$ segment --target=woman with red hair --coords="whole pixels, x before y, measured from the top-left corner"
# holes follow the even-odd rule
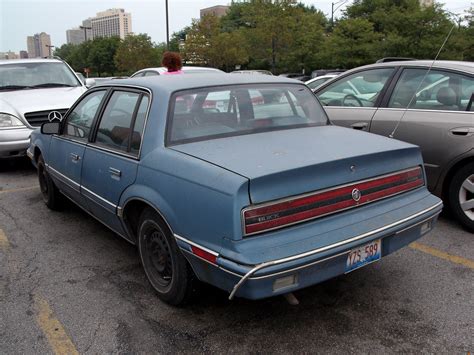
[[[179,53],[166,51],[163,55],[162,61],[162,65],[168,69],[168,71],[162,74],[166,75],[177,74],[181,74],[182,72],[181,67],[182,69],[182,61],[180,56]]]

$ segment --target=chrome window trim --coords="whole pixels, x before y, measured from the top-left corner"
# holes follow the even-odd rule
[[[135,155],[129,154],[125,152],[117,150],[109,149],[102,146],[98,145],[94,142],[92,142],[85,145],[89,148],[99,151],[107,153],[114,156],[120,156],[126,158],[128,158],[132,160],[137,161],[139,160],[139,157]]]
[[[114,204],[106,199],[95,193],[89,189],[85,187],[83,186],[85,185],[81,185],[81,189],[82,189],[89,193],[95,197],[96,197],[102,201],[113,207],[115,210],[117,207],[118,206]],[[92,198],[91,200],[93,201]],[[87,195],[86,197],[88,197]],[[90,200],[90,197],[89,198]]]
[[[451,113],[473,115],[474,113],[473,111],[469,111],[451,110],[436,110],[428,109],[400,108],[380,107],[379,106],[378,110],[387,110],[405,112],[405,111],[422,112],[433,113],[431,112],[442,113]]]
[[[374,177],[328,188],[307,193],[284,198],[258,204],[247,206],[241,210],[241,221],[242,235],[245,237],[264,233],[275,230],[284,228],[309,221],[321,218],[330,215],[341,212],[388,198],[404,193],[418,189],[426,185],[425,177],[423,168],[420,166],[416,166],[387,174]],[[282,203],[323,193],[338,189],[344,188],[356,184],[360,184],[377,180],[400,174],[416,169],[421,167],[423,179],[423,185],[396,193],[391,195],[379,198],[342,209],[302,220],[260,231],[251,233],[245,233],[245,224],[244,213],[249,210],[260,208]]]
[[[240,286],[256,272],[265,268],[276,265],[297,260],[329,250],[366,238],[394,227],[431,211],[443,205],[441,201],[436,204],[428,208],[418,212],[412,215],[387,225],[351,238],[327,246],[312,250],[307,252],[284,258],[266,262],[259,264],[254,267],[244,275],[234,287],[228,299],[232,300]],[[427,220],[433,218],[438,215],[441,211],[440,210],[437,214],[427,218]]]

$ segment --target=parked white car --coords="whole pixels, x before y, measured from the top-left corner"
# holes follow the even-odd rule
[[[68,64],[58,59],[23,59],[19,60],[0,60],[0,158],[19,157],[25,155],[29,145],[31,132],[43,123],[57,119],[61,120],[69,108],[87,89],[83,83],[69,66]]]
[[[316,77],[309,80],[304,83],[311,89],[314,90],[320,86],[327,81],[328,81],[338,76],[341,73],[336,73],[338,74],[329,74]]]
[[[148,68],[142,69],[132,74],[130,77],[139,77],[154,76],[161,75],[167,71],[167,68],[163,67],[157,67],[155,68]],[[216,68],[204,67],[183,66],[181,70],[187,74],[208,73],[206,72],[213,73],[222,73],[224,72]]]

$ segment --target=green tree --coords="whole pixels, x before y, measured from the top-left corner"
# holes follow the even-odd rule
[[[349,18],[338,22],[330,39],[327,47],[331,61],[328,65],[330,67],[351,68],[373,62],[380,57],[380,52],[376,51],[380,42],[381,35],[373,31],[373,25],[369,20],[362,18],[353,19]]]
[[[124,72],[131,73],[147,67],[154,67],[159,65],[159,60],[153,43],[148,35],[144,34],[140,34],[138,35],[128,35],[118,46],[114,57],[114,61],[117,69]]]
[[[120,43],[120,37],[101,37],[99,38],[95,38],[91,41],[84,42],[83,45],[89,45],[90,47],[88,52],[87,61],[95,72],[100,76],[105,73],[113,76],[117,70],[115,65],[114,58],[116,51]]]

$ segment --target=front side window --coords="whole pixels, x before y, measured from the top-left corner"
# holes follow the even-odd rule
[[[254,84],[252,85],[241,85],[190,90],[173,95],[168,123],[167,138],[168,144],[177,144],[195,141],[285,129],[300,128],[327,124],[327,118],[322,108],[310,90],[305,85],[263,84]]]
[[[149,101],[148,96],[136,92],[120,91],[115,91],[110,97],[99,124],[95,141],[97,145],[124,152],[130,152],[137,154],[140,148],[144,125]]]
[[[374,107],[380,93],[395,69],[391,68],[384,68],[382,69],[373,69],[360,72],[344,77],[325,88],[316,95],[324,106],[340,106],[363,107]]]
[[[100,91],[95,91],[84,97],[78,105],[72,111],[67,118],[64,129],[63,134],[72,138],[87,141],[93,121],[102,100],[106,92],[104,89]]]
[[[389,101],[388,107],[395,108],[403,108],[431,110],[466,111],[474,88],[474,78],[455,73],[438,70],[418,69],[405,69],[402,74],[398,82]]]
[[[72,87],[81,86],[81,84],[71,70],[63,62],[37,62],[23,63],[19,63],[0,65],[0,91],[7,91],[59,87]]]

